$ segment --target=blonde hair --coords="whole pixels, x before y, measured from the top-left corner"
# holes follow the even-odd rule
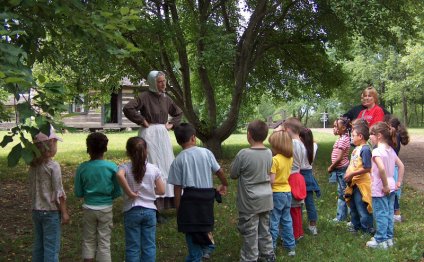
[[[374,99],[375,104],[378,104],[378,94],[377,90],[373,87],[371,86],[367,86],[369,87],[365,88],[361,94],[362,97],[363,95],[364,97],[365,93],[369,93]]]
[[[47,162],[55,155],[56,151],[54,147],[54,143],[58,142],[57,141],[56,139],[50,139],[50,140],[34,143],[39,152],[39,155],[34,155],[33,159],[30,164],[30,166],[35,167]]]
[[[268,140],[275,154],[281,154],[284,156],[290,159],[293,155],[293,147],[292,140],[288,133],[286,131],[282,130],[281,131],[277,131],[271,134],[271,135]]]

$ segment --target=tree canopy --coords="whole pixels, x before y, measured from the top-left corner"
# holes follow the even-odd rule
[[[219,157],[222,143],[236,129],[240,119],[249,114],[264,95],[283,100],[290,100],[301,96],[324,98],[330,96],[334,87],[340,87],[345,79],[340,58],[349,57],[355,39],[359,38],[370,47],[391,45],[400,46],[405,45],[401,41],[415,34],[418,10],[422,10],[422,3],[418,1],[370,1],[302,0],[280,1],[204,1],[175,1],[171,0],[147,1],[136,0],[124,1],[27,1],[11,0],[3,2],[0,13],[3,21],[3,27],[0,45],[1,58],[0,85],[9,92],[16,94],[31,87],[38,87],[39,95],[35,99],[40,104],[35,106],[26,105],[25,115],[40,119],[35,126],[20,124],[13,132],[17,134],[22,130],[34,132],[47,121],[53,124],[52,118],[60,108],[60,104],[54,104],[52,97],[64,95],[69,88],[75,92],[86,92],[90,89],[98,89],[110,92],[118,86],[118,80],[125,76],[135,79],[145,78],[150,70],[159,69],[166,72],[169,82],[169,94],[182,109],[187,120],[195,126],[199,138]],[[44,63],[62,79],[61,84],[46,82],[46,77],[40,74],[36,80],[31,72],[35,62]],[[3,146],[11,139],[6,137]]]

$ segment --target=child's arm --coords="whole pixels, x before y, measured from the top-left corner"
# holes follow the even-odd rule
[[[79,198],[83,198],[84,196],[84,192],[82,187],[81,178],[81,174],[78,167],[74,180],[74,195]]]
[[[64,224],[68,224],[70,219],[70,217],[67,208],[65,197],[64,198],[63,196],[59,198],[59,207],[61,214],[61,223]]]
[[[174,185],[174,199],[177,212],[178,212],[178,211],[180,204],[182,190],[182,186],[180,185]]]
[[[158,195],[164,195],[165,193],[165,184],[161,176],[159,176],[155,181],[155,194]]]
[[[231,165],[230,172],[230,178],[232,179],[236,179],[238,178],[240,174],[239,173],[239,162],[237,156],[236,157],[233,161]]]
[[[371,168],[364,168],[360,169],[354,172],[346,171],[344,178],[345,181],[348,182],[352,180],[355,176],[358,176],[363,174],[368,173],[371,171]]]
[[[276,174],[274,173],[270,173],[269,176],[270,176],[270,180],[271,184],[274,184],[275,180],[275,178]]]
[[[395,162],[398,167],[398,181],[396,185],[396,189],[399,189],[401,186],[403,181],[404,173],[404,165],[403,163],[399,158],[398,156]]]
[[[343,155],[344,151],[342,149],[338,148],[336,149],[335,149],[337,153],[337,157],[333,163],[329,166],[327,170],[329,173],[333,171],[338,164],[342,161],[343,157]]]
[[[116,175],[118,182],[124,191],[127,196],[132,199],[137,197],[137,194],[131,190],[127,181],[125,177],[125,170],[121,169],[119,169]]]
[[[227,192],[228,183],[226,177],[225,179],[224,173],[221,167],[216,173],[216,174],[221,182],[221,186],[220,184],[217,188],[217,190],[221,195],[225,195]]]
[[[113,189],[112,194],[112,199],[114,199],[121,196],[122,194],[122,190],[119,184],[117,177],[117,173],[113,173],[112,176]],[[117,172],[119,171],[118,167],[117,166],[115,172]]]
[[[378,168],[379,174],[383,184],[383,193],[387,195],[388,194],[390,193],[390,189],[388,185],[387,177],[383,161],[382,160],[379,156],[375,156],[374,155],[373,160],[376,164]]]

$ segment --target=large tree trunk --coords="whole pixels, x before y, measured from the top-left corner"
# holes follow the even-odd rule
[[[214,137],[210,137],[201,141],[203,142],[205,147],[206,147],[213,152],[214,156],[218,159],[221,159],[223,156],[222,145],[222,141],[218,138]]]

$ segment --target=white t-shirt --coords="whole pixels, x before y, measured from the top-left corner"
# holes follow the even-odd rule
[[[159,179],[163,179],[159,168],[155,165],[147,163],[146,167],[146,171],[141,182],[142,183],[137,183],[134,178],[132,171],[132,162],[121,164],[118,169],[125,171],[125,177],[131,190],[139,195],[134,199],[129,198],[128,195],[124,194],[124,198],[123,209],[124,212],[130,210],[132,207],[139,206],[152,209],[157,209],[154,203],[156,199],[155,190],[155,182]]]

